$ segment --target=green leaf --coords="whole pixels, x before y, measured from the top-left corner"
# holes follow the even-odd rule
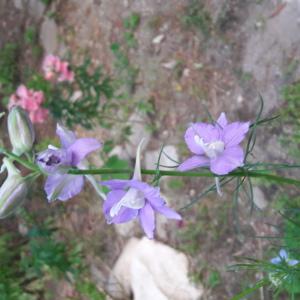
[[[245,299],[245,296],[247,296],[257,290],[264,286],[268,285],[270,283],[268,279],[265,278],[257,282],[254,286],[247,288],[241,292],[241,293],[237,295],[230,299],[233,300],[238,300]]]

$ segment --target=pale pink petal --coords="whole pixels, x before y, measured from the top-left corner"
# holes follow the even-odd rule
[[[18,97],[23,98],[29,97],[30,92],[29,91],[25,85],[20,85],[17,89],[16,94]]]
[[[29,116],[32,122],[35,123],[43,123],[47,120],[49,115],[49,111],[47,109],[41,108],[36,109],[38,110],[33,111],[29,111]]]

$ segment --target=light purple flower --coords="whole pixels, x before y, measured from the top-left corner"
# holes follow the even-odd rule
[[[160,191],[158,187],[153,187],[146,183],[141,181],[140,158],[140,152],[142,141],[138,148],[136,158],[136,163],[134,175],[131,180],[112,180],[101,182],[101,184],[110,188],[111,190],[108,194],[103,206],[105,216],[108,223],[124,223],[136,218],[138,218],[143,229],[148,238],[152,239],[154,235],[155,225],[155,211],[171,219],[181,220],[181,216],[176,212],[166,206],[166,203],[160,195]]]
[[[228,123],[225,113],[221,113],[221,114],[217,121],[214,125],[205,123],[194,123],[188,128],[185,134],[185,141],[190,151],[195,154],[182,163],[178,168],[181,171],[185,171],[200,167],[209,167],[214,174],[221,175],[225,175],[232,171],[238,167],[243,166],[244,160],[244,154],[243,150],[239,145],[243,140],[249,129],[250,122],[235,122],[228,124]]]
[[[271,263],[276,265],[282,263],[282,262],[286,262],[289,266],[294,266],[299,263],[299,261],[294,259],[290,259],[286,250],[285,249],[281,249],[279,253],[279,256],[271,259],[270,261]]]
[[[57,127],[56,132],[60,139],[62,147],[59,149],[50,145],[48,149],[38,154],[36,161],[40,167],[48,176],[45,185],[45,189],[49,202],[58,199],[62,201],[65,201],[78,194],[82,190],[84,183],[84,176],[67,174],[67,170],[71,167],[81,167],[86,156],[92,152],[100,148],[101,144],[96,139],[90,138],[83,138],[77,139],[74,133],[70,131],[58,124]]]

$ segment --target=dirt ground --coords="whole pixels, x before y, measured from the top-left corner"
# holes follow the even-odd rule
[[[300,59],[299,34],[300,1],[266,0],[209,0],[205,1],[169,0],[65,0],[53,2],[46,11],[53,13],[57,32],[57,41],[42,47],[52,47],[56,54],[65,55],[68,51],[72,53],[74,64],[88,54],[94,65],[103,64],[107,73],[115,76],[118,71],[114,67],[115,59],[110,49],[113,43],[124,43],[124,19],[134,13],[140,15],[140,23],[133,33],[138,45],[127,49],[130,64],[138,68],[139,72],[131,92],[131,98],[151,101],[155,111],[147,116],[155,127],[147,150],[155,150],[163,143],[176,146],[181,159],[189,155],[182,138],[189,123],[198,120],[208,120],[207,109],[215,119],[223,111],[227,113],[230,120],[254,120],[259,105],[258,94],[264,98],[265,115],[275,114],[283,103],[281,93],[282,87],[298,79],[300,74],[298,64],[291,72],[289,66]],[[256,184],[266,203],[264,210],[249,214],[249,204],[243,196],[239,199],[238,215],[232,199],[233,186],[226,187],[222,199],[213,193],[190,208],[182,211],[184,221],[179,224],[163,224],[163,233],[158,235],[158,239],[188,254],[191,264],[191,279],[203,283],[205,290],[204,299],[217,300],[229,299],[263,274],[250,275],[242,272],[236,273],[228,272],[227,267],[236,262],[235,256],[262,257],[268,242],[253,236],[274,234],[274,228],[267,224],[275,222],[277,218],[274,214],[271,195],[279,191],[275,186],[262,187]],[[84,245],[88,261],[100,270],[112,267],[129,235],[142,235],[139,231],[134,230],[125,237],[121,235],[111,226],[107,225],[101,216],[101,208],[91,189],[87,187],[85,192],[68,203],[58,221],[71,237],[79,239]],[[14,40],[24,33],[24,27],[28,22],[40,26],[48,18],[46,12],[38,19],[15,7],[12,1],[0,0],[0,46],[10,40]],[[290,161],[287,152],[283,150],[277,138],[281,127],[275,124],[260,131],[253,160],[266,161]],[[174,207],[181,208],[213,182],[187,178],[179,190],[167,181],[163,185],[163,191]],[[191,5],[200,11],[205,11],[210,17],[199,24],[192,18]],[[248,299],[271,299],[269,291],[265,290]],[[46,128],[40,128],[40,136],[53,134],[53,123]],[[91,133],[104,140],[108,133],[102,130]],[[38,66],[38,61],[24,57],[20,61]],[[217,274],[217,279],[211,279],[213,274]],[[78,128],[79,135],[85,133]],[[55,210],[56,204],[51,209]]]

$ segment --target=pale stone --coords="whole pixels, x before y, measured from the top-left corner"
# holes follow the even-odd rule
[[[177,62],[176,60],[172,60],[170,61],[162,64],[162,65],[164,68],[172,70],[173,69],[177,66]]]
[[[132,293],[135,300],[165,300],[169,299],[176,300],[192,300],[201,299],[204,289],[200,286],[196,287],[189,282],[188,273],[188,260],[186,255],[164,244],[145,238],[139,239],[131,238],[123,250],[113,269],[109,280],[108,287],[110,295],[117,299],[121,299],[128,296]]]
[[[58,31],[57,26],[53,19],[47,18],[45,18],[45,19],[41,26],[40,36],[40,40],[42,45],[44,49],[47,54],[50,54],[55,52],[58,46]]]
[[[177,165],[175,161],[179,161],[179,158],[176,147],[172,145],[168,145],[163,148],[163,152],[160,158],[160,165],[160,170],[170,170],[170,167]],[[148,169],[156,169],[161,149],[156,149],[158,150],[151,151],[147,151],[145,154],[145,167]],[[175,160],[173,161],[171,159]]]
[[[128,123],[131,127],[132,134],[129,137],[128,142],[125,146],[125,148],[130,157],[134,158],[136,154],[136,150],[138,145],[143,138],[146,140],[144,140],[143,149],[145,149],[146,148],[150,140],[151,135],[149,131],[148,132],[145,126],[147,117],[148,116],[136,113],[133,113],[130,118],[129,117]]]
[[[164,40],[165,36],[163,34],[161,34],[157,36],[152,40],[153,45],[154,44],[159,44]]]
[[[254,187],[253,190],[253,200],[255,204],[258,208],[262,210],[266,208],[268,204],[268,203],[263,192],[262,191],[259,187]]]

